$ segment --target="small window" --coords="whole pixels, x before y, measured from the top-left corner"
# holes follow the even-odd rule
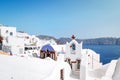
[[[32,50],[32,47],[29,47],[29,50]]]
[[[25,51],[28,50],[27,46],[26,48],[25,46]]]
[[[10,36],[13,36],[13,32],[10,32]]]
[[[6,33],[8,33],[8,30],[6,30]]]

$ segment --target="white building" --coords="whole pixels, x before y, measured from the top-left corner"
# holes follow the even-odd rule
[[[71,71],[70,67],[68,63],[64,62],[64,57],[60,55],[58,58],[58,61],[55,61],[48,57],[44,59],[35,58],[31,58],[27,57],[29,58],[14,56],[2,55],[0,53],[0,73],[1,77],[0,75],[0,80],[71,80],[69,74],[70,76]]]
[[[58,61],[57,60],[59,59],[57,59],[60,54],[63,54],[64,56],[65,63],[66,62],[68,62],[71,68],[71,77],[76,77],[78,79],[83,80],[87,80],[89,76],[88,73],[89,71],[94,70],[101,67],[102,65],[102,63],[100,63],[100,55],[93,51],[94,50],[86,49],[82,49],[82,43],[83,42],[79,43],[75,40],[75,36],[73,34],[72,39],[72,41],[68,43],[68,42],[64,45],[53,45],[47,44],[49,45],[43,45],[42,49],[41,50],[41,54],[40,54],[43,59],[49,56],[50,57],[54,60]],[[47,55],[48,54],[50,55]]]
[[[16,27],[9,27],[11,26],[7,27],[9,26],[0,25],[0,36],[4,38],[5,39],[10,36],[15,37],[16,35]]]
[[[83,55],[87,55],[86,56],[88,60],[88,65],[89,69],[96,69],[102,66],[102,63],[100,63],[100,54],[95,54],[97,53],[90,49],[83,49],[82,52]]]
[[[41,42],[39,39],[40,38],[38,38],[34,35],[30,35],[24,32],[17,32],[17,37],[19,38],[23,38],[24,39],[23,43],[24,41],[24,54],[27,54],[28,56],[32,56],[36,57],[40,56],[40,52]]]
[[[58,44],[54,41],[56,40],[50,39],[48,40],[44,39],[40,39],[40,44],[43,46],[48,44],[52,45],[56,45]]]
[[[68,43],[66,43],[65,47],[66,45],[65,52],[65,59],[70,65],[71,66],[73,75],[78,76],[78,78],[82,80],[86,80],[85,77],[86,79],[89,70],[97,69],[97,68],[101,67],[102,64],[100,62],[100,55],[96,53],[92,50],[88,49],[82,49],[82,43],[83,42],[79,43],[75,40],[75,36],[73,34],[72,37],[72,41]]]
[[[23,41],[25,41],[21,38],[16,37],[16,27],[10,27],[2,25],[0,27],[0,37],[2,38],[1,43],[2,45],[1,46],[3,51],[13,53],[11,54],[16,54],[20,53],[20,54],[24,53],[24,45]]]
[[[26,54],[30,56],[37,55],[38,57],[40,53],[39,48],[41,45],[39,40],[36,36],[32,35],[32,36],[26,33],[22,32],[18,32],[16,31],[16,27],[12,27],[1,25],[0,26],[0,49],[4,50],[3,51],[17,55],[19,54],[23,55],[21,54]],[[29,49],[26,49],[27,48]]]
[[[4,25],[0,26],[0,45],[3,51],[8,52],[9,52],[15,55],[19,55],[19,54],[24,56],[24,54],[28,56],[40,57],[41,59],[45,59],[49,57],[49,58],[53,59],[54,62],[57,62],[57,66],[55,68],[53,75],[51,75],[52,77],[50,77],[47,79],[44,80],[49,80],[49,79],[53,80],[57,80],[59,79],[63,80],[67,80],[68,78],[68,74],[66,73],[71,73],[69,77],[75,77],[80,80],[88,80],[89,75],[89,71],[94,70],[102,66],[102,64],[100,62],[100,55],[93,51],[94,50],[87,49],[83,49],[82,47],[82,43],[83,42],[79,43],[75,40],[75,36],[73,34],[72,39],[72,41],[63,45],[57,45],[55,41],[53,40],[42,40],[38,39],[35,35],[30,35],[26,33],[22,32],[16,32],[16,28],[15,27],[11,27],[3,26]],[[66,63],[66,61],[69,64],[68,66]],[[58,77],[57,79],[56,79],[53,77]],[[65,71],[70,70],[67,72]],[[66,65],[63,65],[64,64]]]

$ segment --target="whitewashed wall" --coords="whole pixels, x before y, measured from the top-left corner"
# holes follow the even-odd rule
[[[71,71],[70,67],[68,63],[62,62],[64,63],[60,63],[55,67],[54,71],[44,80],[60,80],[60,70],[63,69],[64,71],[63,72],[64,76],[64,80],[70,80],[70,75]]]
[[[83,49],[83,54],[81,55],[86,55],[88,59],[87,64],[88,62],[88,68],[91,69],[96,69],[101,67],[102,65],[102,63],[100,61],[100,55],[93,51],[94,50],[88,49]]]
[[[24,53],[24,39],[22,38],[12,37],[8,37],[8,45],[12,46],[11,47],[11,50],[13,54],[20,54]],[[22,52],[21,53],[21,51],[22,51]]]
[[[10,27],[2,26],[4,27],[0,27],[0,37],[1,35],[4,39],[5,38],[9,36],[16,36],[16,27]],[[14,35],[10,35],[11,31],[13,34]],[[6,32],[7,31],[9,32]]]
[[[65,48],[66,53],[65,54],[65,58],[69,58],[73,61],[77,61],[75,60],[79,58],[80,60],[81,56],[82,51],[81,53],[82,49],[82,42],[79,44],[74,41],[71,42],[66,44],[66,50]],[[76,47],[75,53],[72,53],[71,50],[70,45],[71,47],[72,43],[75,43]]]
[[[106,76],[103,76],[101,80],[113,80],[112,77],[113,77],[113,73],[114,73],[117,61],[118,60],[112,60],[110,63],[105,75]],[[119,79],[118,78],[118,80],[119,80]]]

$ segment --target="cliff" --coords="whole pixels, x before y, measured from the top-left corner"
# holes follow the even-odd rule
[[[120,38],[108,37],[103,37],[105,38],[101,38],[87,39],[76,39],[78,42],[79,44],[82,40],[83,42],[83,44],[90,45],[120,45]],[[51,39],[55,40],[58,44],[65,44],[66,42],[70,42],[71,40],[71,38],[61,37],[63,38],[56,39],[55,37],[44,35],[38,35],[40,36],[36,36],[40,39],[44,39],[48,40]]]
[[[82,40],[83,42],[83,44],[92,45],[120,45],[120,38],[96,38],[94,39],[75,39],[80,43]],[[63,44],[67,43],[65,42],[70,42],[72,40],[69,38],[61,38],[57,40]]]

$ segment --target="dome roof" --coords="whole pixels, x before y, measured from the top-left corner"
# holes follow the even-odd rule
[[[54,50],[52,46],[48,44],[46,45],[44,45],[41,49],[42,51],[46,51],[47,50],[53,52],[54,52]]]

